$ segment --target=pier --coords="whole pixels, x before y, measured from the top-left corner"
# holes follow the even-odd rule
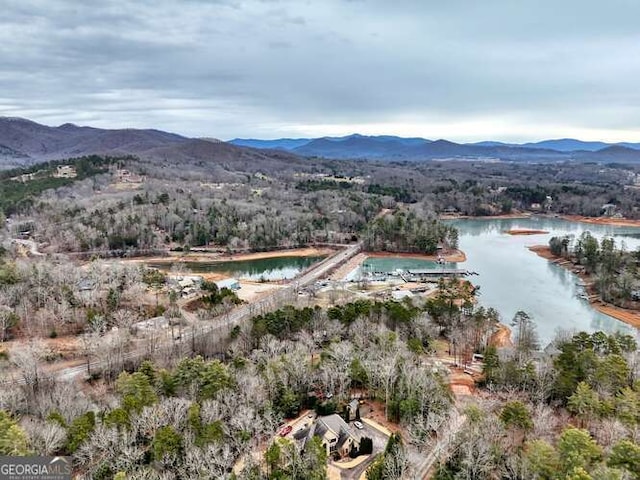
[[[474,275],[478,275],[478,273],[463,269],[441,268],[435,269],[416,269],[400,270],[400,269],[390,272],[382,272],[378,271],[366,272],[365,275],[369,280],[375,280],[382,281],[387,280],[392,277],[398,277],[406,282],[415,282],[432,280],[436,280],[442,278],[448,278],[465,277]]]
[[[440,268],[442,269],[413,269],[407,270],[407,274],[413,279],[417,279],[421,280],[428,279],[447,278],[454,277],[464,277],[472,275],[477,275],[477,273],[462,269]]]

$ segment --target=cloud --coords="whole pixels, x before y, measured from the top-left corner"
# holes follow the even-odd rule
[[[21,115],[50,124],[72,122],[108,127],[127,126],[164,128],[188,135],[272,137],[293,134],[331,134],[355,131],[420,135],[430,138],[526,140],[573,133],[594,138],[640,140],[634,130],[640,126],[636,80],[640,73],[640,30],[637,26],[640,4],[627,0],[518,2],[507,0],[464,1],[354,0],[297,1],[293,0],[185,0],[77,2],[58,0],[6,0],[0,22],[0,114]]]

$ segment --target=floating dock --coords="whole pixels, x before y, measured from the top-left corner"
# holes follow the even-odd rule
[[[423,279],[437,278],[460,277],[464,277],[472,275],[477,275],[477,272],[471,272],[467,270],[463,269],[439,268],[441,269],[411,269],[407,270],[407,274],[412,278]]]
[[[400,270],[400,269],[390,272],[366,272],[366,276],[370,279],[383,280],[393,277],[399,278],[406,282],[411,282],[428,280],[432,279],[447,278],[464,277],[474,275],[478,275],[478,273],[462,269],[438,268],[436,269],[416,269]]]

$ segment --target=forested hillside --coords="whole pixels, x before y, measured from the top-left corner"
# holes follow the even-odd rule
[[[7,218],[0,267],[0,366],[13,387],[0,390],[0,453],[71,455],[78,473],[86,478],[190,478],[196,476],[239,479],[326,478],[328,469],[345,460],[313,437],[300,448],[296,434],[318,419],[341,417],[358,442],[342,456],[355,459],[364,456],[362,471],[370,480],[415,478],[430,468],[437,479],[637,479],[640,365],[635,339],[619,334],[560,332],[550,346],[540,345],[534,318],[522,311],[509,320],[483,305],[480,289],[460,278],[408,285],[316,277],[301,286],[293,281],[240,281],[217,274],[194,280],[178,261],[161,271],[147,267],[144,258],[118,259],[143,253],[173,260],[194,250],[207,260],[222,255],[328,244],[328,261],[348,251],[361,263],[366,251],[426,255],[458,248],[458,230],[438,218],[443,214],[480,216],[511,212],[536,212],[550,214],[635,215],[637,170],[629,166],[565,165],[543,166],[455,162],[414,165],[291,159],[286,153],[264,155],[264,163],[252,163],[253,155],[197,142],[176,167],[173,147],[162,147],[154,157],[88,157],[40,165],[4,174],[0,180]],[[603,297],[619,303],[631,302],[637,256],[586,235],[576,239],[555,238],[550,247],[599,279],[596,286]],[[204,161],[211,148],[225,157],[220,161]],[[74,166],[75,176],[54,176],[58,170]],[[362,419],[352,418],[353,401],[362,406]],[[71,383],[56,376],[55,371],[69,372]],[[512,345],[505,324],[513,326]]]

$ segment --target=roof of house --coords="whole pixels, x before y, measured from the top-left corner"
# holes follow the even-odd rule
[[[408,297],[413,297],[413,293],[411,291],[405,290],[400,290],[398,291],[392,291],[391,294],[392,298],[396,300],[401,300]]]
[[[94,280],[87,278],[83,278],[78,281],[76,285],[77,285],[77,289],[81,291],[88,291],[96,289],[96,283]]]
[[[188,280],[195,283],[198,283],[203,281],[203,277],[199,275],[168,275],[168,277],[171,281],[178,282]]]
[[[168,319],[163,316],[155,317],[137,322],[132,325],[132,328],[139,330],[147,330],[159,328],[166,328],[169,324]]]
[[[353,437],[348,425],[339,415],[335,414],[324,417],[318,418],[315,424],[315,429],[313,429],[313,435],[323,437],[329,432],[336,436],[338,440],[336,444],[336,448],[341,448],[342,446],[348,438]]]
[[[222,289],[223,288],[228,288],[233,286],[237,286],[239,284],[238,280],[233,278],[228,278],[230,279],[226,279],[220,280],[215,282],[218,288]]]

